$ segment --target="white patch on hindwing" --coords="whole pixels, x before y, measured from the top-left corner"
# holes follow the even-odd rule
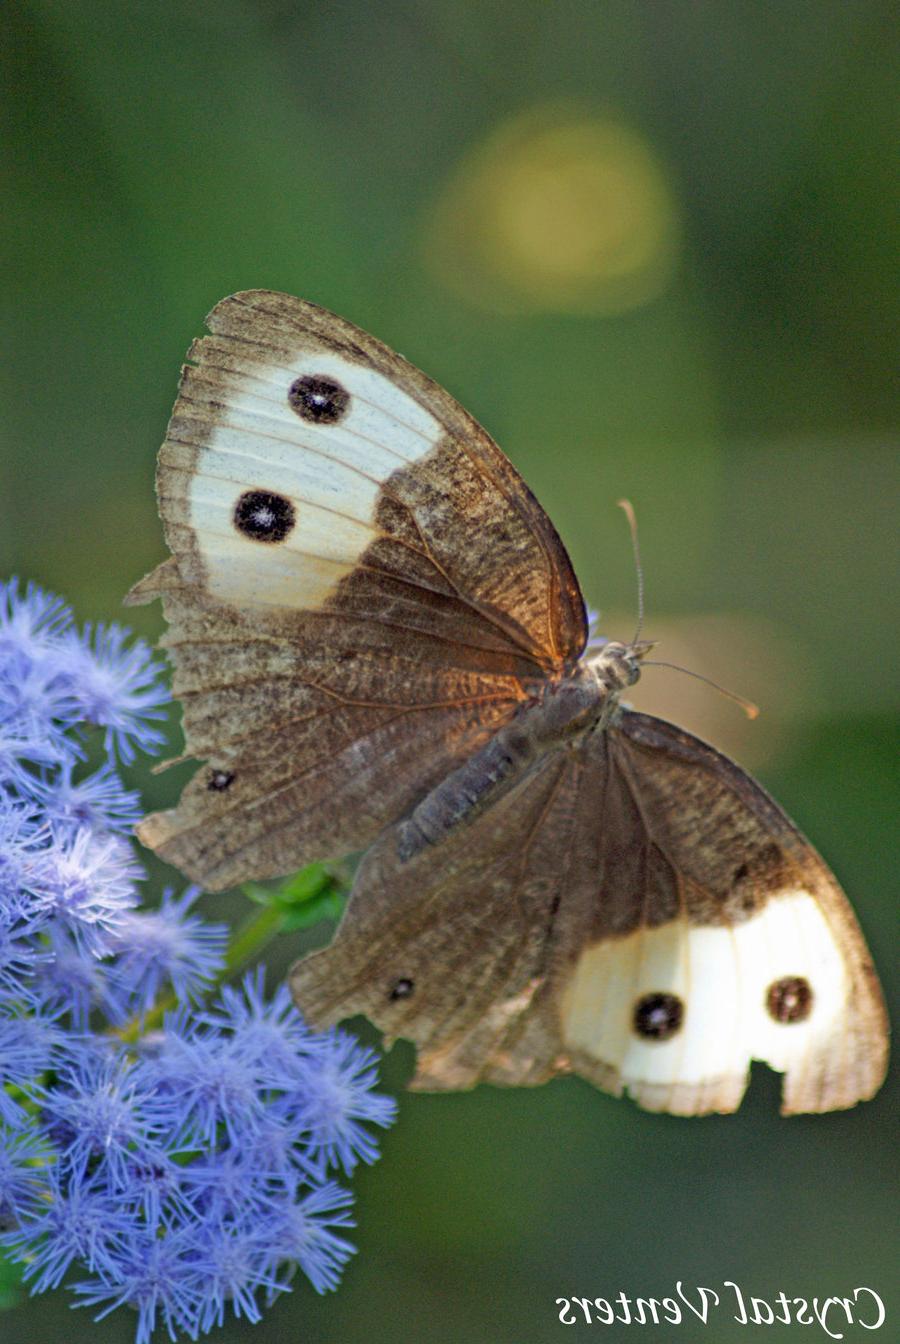
[[[848,977],[841,951],[818,902],[806,891],[786,890],[773,897],[749,920],[730,926],[697,926],[683,919],[592,945],[580,956],[562,1005],[564,1046],[617,1070],[624,1086],[637,1095],[642,1088],[671,1089],[679,1096],[694,1088],[698,1099],[716,1081],[720,1087],[696,1109],[727,1109],[737,1105],[745,1087],[750,1060],[762,1060],[780,1072],[802,1067],[825,1054],[840,1032],[848,995]],[[682,1024],[668,1039],[647,1039],[635,1031],[634,1010],[647,994],[675,995],[684,1007]],[[766,1006],[771,985],[794,977],[807,981],[813,996],[803,1020],[778,1022]]]
[[[317,609],[376,536],[375,513],[379,488],[394,471],[423,457],[436,446],[443,432],[436,418],[384,375],[328,351],[303,354],[281,364],[258,364],[248,371],[226,375],[226,386],[217,388],[216,397],[223,407],[207,446],[201,448],[189,487],[189,515],[210,592],[221,600],[240,607]],[[284,539],[268,543],[243,534],[233,522],[237,503],[249,491],[284,497],[293,507],[293,523]],[[288,401],[291,386],[301,377],[329,378],[349,394],[349,404],[335,423],[316,423],[300,415]]]

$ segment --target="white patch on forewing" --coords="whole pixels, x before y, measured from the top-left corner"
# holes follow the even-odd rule
[[[212,594],[234,605],[316,609],[377,535],[373,519],[379,487],[394,471],[421,458],[437,444],[443,431],[433,416],[385,376],[328,352],[304,354],[284,365],[266,365],[234,376],[224,396],[225,409],[208,447],[201,451],[197,471],[190,484],[190,516]],[[290,534],[278,543],[259,542],[241,534],[232,523],[238,497],[248,490],[264,490],[290,499],[297,519]],[[336,424],[317,424],[302,419],[287,401],[291,384],[303,375],[322,376],[338,382],[351,397],[347,411]]]
[[[814,1066],[840,1036],[849,983],[840,949],[816,900],[806,892],[789,889],[772,898],[750,919],[731,927],[699,927],[682,920],[591,946],[580,958],[566,994],[563,1010],[563,1044],[617,1069],[625,1086],[635,1093],[643,1086],[699,1089],[717,1080],[732,1080],[733,1104],[738,1104],[751,1059],[762,1060],[778,1071]],[[677,995],[685,1005],[682,1028],[666,1041],[638,1037],[632,1023],[637,1000],[656,991]],[[766,1009],[767,990],[774,982],[793,975],[807,979],[813,994],[811,1012],[804,1021],[777,1023]]]

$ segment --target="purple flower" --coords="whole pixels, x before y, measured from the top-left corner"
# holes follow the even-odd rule
[[[164,1221],[167,1226],[193,1221],[198,1211],[192,1201],[192,1192],[185,1178],[186,1173],[193,1170],[194,1163],[183,1166],[180,1161],[182,1154],[176,1151],[173,1155],[157,1147],[154,1151],[133,1154],[128,1161],[126,1177],[120,1192],[123,1201],[131,1209],[134,1223],[157,1230]]]
[[[34,978],[38,969],[45,969],[52,956],[38,936],[46,922],[43,912],[35,906],[25,891],[12,887],[8,870],[4,876],[3,854],[0,849],[0,1000],[20,998],[29,1002],[34,1001]],[[9,867],[15,869],[14,861]]]
[[[288,1286],[275,1277],[276,1253],[273,1248],[271,1223],[259,1218],[254,1224],[216,1222],[205,1227],[203,1239],[196,1246],[196,1268],[202,1279],[204,1290],[203,1306],[198,1321],[200,1330],[205,1333],[223,1324],[228,1303],[237,1319],[242,1316],[254,1324],[262,1318],[256,1295],[263,1288],[273,1297]]]
[[[50,1159],[46,1148],[35,1133],[18,1132],[5,1135],[0,1141],[0,1226],[12,1219],[17,1220],[20,1216],[37,1208],[39,1196],[47,1189],[47,1164]]]
[[[24,724],[11,717],[7,721],[0,720],[0,794],[17,792],[27,797],[33,787],[34,775],[28,765],[57,766],[65,759],[65,755],[56,739],[48,736],[42,727]]]
[[[245,1218],[252,1209],[261,1222],[283,1202],[286,1193],[292,1194],[297,1182],[276,1166],[270,1165],[253,1145],[229,1143],[228,1147],[202,1151],[180,1170],[180,1187],[195,1210],[202,1214],[204,1222],[213,1223]]]
[[[309,1150],[328,1166],[340,1165],[349,1175],[359,1160],[370,1163],[378,1158],[377,1144],[363,1122],[385,1127],[393,1123],[396,1116],[396,1104],[392,1098],[372,1092],[372,1088],[377,1079],[377,1061],[374,1053],[347,1034],[333,1029],[325,1038],[329,1047],[305,1062],[295,1094],[290,1098],[308,1133]]]
[[[138,1310],[136,1339],[147,1340],[156,1326],[194,1338],[224,1321],[227,1310],[255,1322],[262,1306],[287,1289],[298,1267],[320,1293],[335,1288],[353,1248],[337,1231],[352,1226],[350,1193],[327,1178],[323,1140],[344,1150],[344,1163],[375,1156],[374,1139],[364,1135],[365,1123],[386,1124],[393,1115],[393,1101],[370,1094],[375,1080],[372,1057],[341,1033],[311,1036],[293,1006],[279,996],[270,1011],[261,998],[261,978],[249,976],[206,1014],[188,1007],[168,1016],[158,1046],[135,1053],[85,1037],[71,1037],[50,1085],[30,1089],[40,1105],[38,1137],[55,1164],[38,1172],[50,1202],[23,1186],[19,1149],[0,1133],[0,1152],[6,1151],[7,1184],[14,1191],[18,1226],[0,1238],[8,1253],[24,1263],[37,1292],[57,1285],[77,1261],[90,1275],[73,1286],[81,1304],[101,1308],[101,1316],[126,1302]],[[269,1020],[278,1026],[277,1041],[297,1040],[300,1064],[285,1053],[268,1060],[242,1048],[241,1033]],[[320,1133],[308,1131],[311,1116],[319,1117]],[[30,1061],[30,1068],[46,1060],[46,1051]]]
[[[147,645],[139,639],[127,644],[128,632],[116,624],[99,624],[93,632],[88,624],[83,634],[69,633],[64,642],[68,681],[81,719],[105,729],[105,747],[109,755],[114,754],[126,765],[135,759],[135,747],[149,753],[155,750],[164,742],[164,736],[154,724],[166,719],[165,705],[169,697],[159,680],[160,669]]]
[[[201,1020],[218,1030],[232,1032],[236,1051],[249,1062],[264,1066],[269,1072],[286,1080],[294,1076],[302,1058],[320,1049],[322,1038],[311,1033],[297,1012],[286,986],[280,985],[269,1002],[265,1001],[264,968],[260,966],[255,972],[246,976],[240,986],[224,986],[221,992],[221,1006],[216,1012],[203,1014]]]
[[[320,1180],[322,1175],[322,1163],[308,1152],[308,1137],[304,1122],[294,1105],[282,1097],[275,1100],[270,1099],[262,1122],[256,1130],[244,1140],[242,1151],[247,1167],[256,1165],[262,1170],[275,1175],[284,1190],[296,1190],[299,1184],[310,1179]]]
[[[19,592],[19,580],[14,578],[0,583],[0,665],[14,654],[23,654],[31,660],[38,660],[57,644],[61,635],[68,629],[72,621],[71,611],[62,599],[45,591],[30,581],[23,592]]]
[[[164,1041],[159,1051],[145,1062],[145,1068],[155,1078],[156,1086],[171,1100],[173,1112],[178,1118],[182,1135],[196,1146],[214,1148],[220,1130],[226,1132],[231,1143],[239,1143],[259,1127],[263,1113],[258,1066],[245,1060],[229,1040],[210,1032],[201,1032],[182,1015],[171,1014],[166,1017]]]
[[[168,889],[158,909],[150,911],[130,911],[123,915],[115,930],[109,947],[115,959],[110,975],[109,1002],[112,1013],[118,1021],[136,1013],[143,1016],[150,1011],[164,987],[171,985],[180,1001],[195,998],[224,967],[224,955],[228,939],[228,927],[222,924],[207,923],[188,912],[200,894],[200,888],[189,886],[177,900]]]
[[[0,722],[8,728],[15,727],[36,743],[44,742],[48,752],[52,751],[59,760],[79,753],[78,743],[64,735],[78,721],[79,715],[75,699],[57,657],[48,653],[32,659],[22,653],[13,653],[4,660],[2,677],[0,681]]]
[[[76,1305],[95,1306],[105,1304],[95,1319],[102,1319],[117,1307],[125,1305],[138,1311],[135,1344],[148,1344],[158,1323],[165,1328],[171,1340],[177,1340],[179,1329],[195,1340],[205,1287],[201,1274],[190,1258],[193,1240],[189,1226],[173,1229],[161,1238],[148,1228],[128,1225],[108,1250],[102,1264],[97,1264],[95,1278],[76,1283],[72,1290],[83,1299]]]
[[[71,836],[62,836],[57,843],[38,854],[26,879],[27,889],[40,899],[46,913],[69,931],[78,946],[95,955],[105,955],[110,949],[110,936],[122,923],[125,913],[137,903],[134,881],[142,875],[142,870],[129,846],[122,838],[83,827]]]
[[[0,911],[18,902],[23,914],[25,909],[24,896],[28,874],[32,869],[35,854],[45,848],[51,839],[50,827],[35,813],[33,805],[0,788],[0,903]]]
[[[318,1292],[332,1291],[337,1287],[343,1267],[356,1250],[351,1244],[330,1230],[335,1227],[351,1227],[355,1225],[349,1211],[352,1201],[351,1193],[331,1181],[311,1191],[303,1198],[282,1209],[277,1227],[273,1231],[273,1241],[285,1263],[297,1263]]]
[[[83,1183],[89,1171],[101,1174],[112,1190],[121,1190],[126,1182],[129,1162],[134,1152],[151,1156],[164,1126],[161,1104],[147,1080],[126,1058],[90,1053],[60,1070],[57,1082],[43,1094],[44,1125],[56,1136],[61,1161],[76,1183]]]
[[[37,982],[28,990],[36,1001],[66,1013],[73,1028],[80,1033],[86,1031],[91,1010],[107,1003],[110,962],[96,957],[78,945],[64,927],[55,924],[48,929],[48,945],[45,952],[46,962],[41,968]]]
[[[32,1292],[43,1292],[59,1286],[73,1262],[80,1261],[94,1271],[108,1276],[115,1272],[114,1250],[125,1241],[133,1221],[119,1200],[101,1184],[89,1182],[74,1182],[54,1167],[47,1172],[47,1199],[41,1201],[21,1219],[18,1226],[1,1238],[8,1255],[24,1264],[22,1275],[25,1281],[34,1280]]]
[[[108,764],[78,780],[73,779],[74,765],[67,760],[54,773],[44,772],[34,780],[31,790],[43,813],[58,833],[69,832],[85,827],[98,831],[130,832],[141,816],[140,800],[136,792],[125,789],[112,766]]]
[[[64,1036],[63,1032],[51,1015],[34,1012],[27,1015],[15,1015],[0,1012],[0,1123],[19,1129],[28,1117],[11,1093],[10,1088],[21,1090],[60,1060]]]
[[[138,799],[121,784],[111,753],[126,761],[158,744],[166,696],[147,648],[114,625],[77,635],[65,604],[31,585],[22,593],[15,583],[0,584],[0,1247],[38,1292],[56,1288],[73,1268],[87,1275],[72,1286],[80,1302],[106,1315],[121,1305],[136,1310],[136,1342],[147,1344],[156,1327],[193,1340],[233,1315],[255,1321],[300,1268],[319,1292],[335,1288],[352,1248],[334,1229],[350,1226],[351,1195],[328,1177],[329,1167],[373,1160],[378,1148],[368,1125],[387,1125],[394,1117],[394,1101],[375,1093],[374,1057],[342,1033],[310,1033],[283,986],[267,1001],[262,970],[223,990],[211,1006],[200,1001],[226,967],[227,930],[192,913],[198,889],[164,895],[157,910],[137,910],[143,871],[123,833],[138,813]],[[156,1030],[115,1032],[125,1017],[144,1016],[173,989],[181,1006]],[[107,760],[91,773],[76,772],[85,725],[104,729]]]
[[[608,637],[601,635],[597,632],[597,626],[601,618],[600,610],[588,606],[586,610],[588,630],[588,639],[586,645],[586,652],[596,652],[602,649],[609,641]]]

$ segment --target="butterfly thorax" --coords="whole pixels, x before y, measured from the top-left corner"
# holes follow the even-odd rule
[[[469,823],[519,783],[550,752],[576,745],[588,734],[607,725],[614,714],[621,690],[637,681],[642,648],[609,643],[595,660],[579,662],[570,674],[542,682],[511,718],[474,754],[429,792],[398,826],[398,852],[404,861]]]

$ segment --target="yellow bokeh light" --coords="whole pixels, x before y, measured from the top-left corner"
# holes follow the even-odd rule
[[[443,189],[427,227],[427,254],[433,272],[472,301],[497,311],[613,313],[626,311],[654,299],[670,281],[678,251],[678,211],[666,178],[651,148],[638,132],[613,119],[554,107],[535,110],[505,123],[465,157]]]

